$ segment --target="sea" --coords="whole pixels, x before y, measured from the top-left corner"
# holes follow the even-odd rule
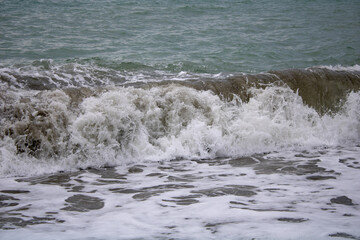
[[[360,0],[195,0],[0,0],[0,239],[73,240],[182,240],[227,239],[241,240],[360,239]]]

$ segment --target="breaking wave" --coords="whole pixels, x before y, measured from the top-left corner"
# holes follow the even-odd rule
[[[52,67],[40,71],[32,66],[26,70],[3,68],[1,72],[0,113],[1,120],[0,135],[0,171],[1,176],[18,175],[28,175],[80,168],[122,165],[130,162],[153,161],[163,161],[180,158],[193,159],[228,157],[234,157],[285,149],[358,144],[360,139],[360,73],[356,70],[313,68],[302,70],[295,69],[257,74],[241,74],[232,76],[216,75],[201,76],[184,73],[176,73],[177,79],[162,75],[163,79],[155,81],[132,81],[128,79],[116,82],[116,70],[97,69],[89,71],[80,65],[72,65],[74,69],[64,71],[65,65],[56,69]]]

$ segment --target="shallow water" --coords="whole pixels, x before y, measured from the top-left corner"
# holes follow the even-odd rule
[[[353,147],[323,148],[266,153],[240,158],[232,158],[192,160],[177,160],[154,162],[147,162],[112,168],[90,169],[24,178],[3,178],[0,185],[1,199],[1,236],[5,239],[93,239],[231,239],[336,239],[341,238],[358,239],[360,235],[358,227],[360,220],[359,208],[360,198],[358,192],[360,185],[355,179],[360,178],[359,146]]]

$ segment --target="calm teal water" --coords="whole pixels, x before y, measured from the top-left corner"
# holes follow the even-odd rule
[[[301,68],[322,65],[336,65],[351,66],[360,62],[360,1],[338,0],[285,1],[217,0],[180,1],[170,0],[145,1],[109,0],[104,1],[96,0],[54,0],[50,1],[34,0],[0,0],[0,65],[32,63],[41,59],[50,59],[56,62],[72,62],[89,63],[117,70],[168,70],[172,72],[184,71],[197,73],[240,72],[255,72],[273,69]]]

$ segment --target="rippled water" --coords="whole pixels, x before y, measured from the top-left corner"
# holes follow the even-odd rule
[[[180,1],[82,1],[15,1],[0,1],[0,28],[2,32],[0,39],[0,61],[16,63],[41,59],[55,59],[59,60],[90,59],[114,68],[142,68],[146,66],[175,71],[206,72],[214,73],[223,72],[255,72],[273,69],[299,68],[317,65],[353,65],[359,63],[360,33],[360,3],[356,1],[284,1],[278,2],[241,0],[184,2]]]

